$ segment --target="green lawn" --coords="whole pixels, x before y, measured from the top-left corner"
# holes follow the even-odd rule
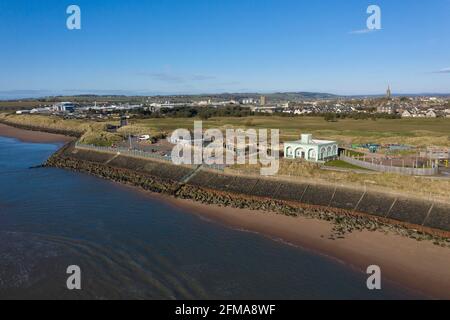
[[[368,169],[363,168],[346,162],[341,160],[334,160],[326,163],[325,166],[330,167],[342,168],[349,169],[365,170],[368,171]]]
[[[346,155],[350,156],[351,157],[362,157],[366,154],[352,150],[346,150]]]
[[[378,143],[383,144],[394,143],[425,147],[430,145],[443,146],[450,146],[450,118],[425,119],[421,118],[409,119],[393,119],[361,120],[345,119],[334,122],[327,122],[321,117],[291,117],[269,116],[256,116],[252,117],[227,117],[213,118],[203,121],[203,128],[218,128],[223,130],[229,128],[280,129],[280,141],[298,140],[301,133],[312,133],[315,138],[335,140],[341,145],[355,143]],[[201,119],[187,118],[153,118],[151,119],[130,119],[131,125],[140,132],[140,127],[144,130],[148,129],[152,132],[163,131],[170,133],[177,128],[193,129],[194,121]],[[88,126],[98,128],[103,124],[98,122],[80,121],[73,120],[65,121],[59,118],[39,116],[23,116],[9,115],[9,120],[27,124],[40,124],[44,126],[49,123],[52,127],[78,129],[82,130]],[[117,124],[118,120],[108,122]]]
[[[418,146],[436,145],[443,146],[450,146],[450,119],[446,118],[426,119],[395,119],[361,120],[345,119],[334,122],[327,122],[321,117],[289,117],[267,116],[257,116],[253,117],[233,118],[213,118],[203,121],[204,128],[255,128],[280,129],[281,141],[298,140],[301,133],[311,133],[317,138],[337,140],[341,143],[400,143]],[[136,124],[169,131],[179,128],[193,129],[194,119],[161,118],[155,119],[135,120]]]

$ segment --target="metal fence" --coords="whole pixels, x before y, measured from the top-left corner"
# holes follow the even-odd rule
[[[135,149],[130,149],[122,147],[112,147],[98,146],[86,144],[81,144],[83,143],[76,142],[75,146],[76,148],[90,150],[100,152],[105,152],[123,155],[126,156],[143,158],[154,159],[169,162],[173,165],[172,159],[170,155],[164,156],[157,154]],[[223,172],[226,166],[222,165],[211,165],[203,164],[202,166],[208,169]]]
[[[146,152],[141,150],[124,148],[122,147],[109,147],[99,146],[84,144],[77,142],[75,145],[76,148],[92,150],[93,151],[105,152],[118,154],[135,157],[147,158],[161,160],[171,162],[171,155],[163,156],[158,154]]]
[[[382,172],[395,173],[407,175],[424,176],[429,176],[436,175],[440,172],[437,166],[432,168],[422,168],[400,167],[383,165],[367,162],[343,155],[341,155],[340,159],[351,164],[367,169]]]

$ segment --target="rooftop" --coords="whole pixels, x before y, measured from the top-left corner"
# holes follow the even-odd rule
[[[317,144],[325,144],[336,143],[336,141],[327,140],[323,140],[313,139],[308,141],[304,141],[300,139],[301,140],[291,141],[287,141],[286,143],[304,144],[308,144],[312,145]]]
[[[285,143],[297,144],[312,145],[316,145],[327,144],[336,143],[336,141],[326,140],[322,140],[314,139],[312,138],[312,134],[302,134],[301,137],[301,139],[296,141],[289,141]]]

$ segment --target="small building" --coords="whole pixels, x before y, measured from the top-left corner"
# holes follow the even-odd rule
[[[335,141],[321,140],[313,139],[311,134],[302,134],[301,139],[297,141],[287,142],[284,143],[284,154],[285,158],[290,159],[303,159],[308,161],[317,162],[322,162],[338,158],[338,143]]]
[[[245,98],[241,100],[241,104],[245,105],[254,104],[255,104],[255,99],[251,98]]]
[[[391,115],[396,113],[397,111],[397,107],[395,105],[389,104],[385,104],[387,105],[382,105],[377,107],[377,113],[388,114],[390,114]]]
[[[73,113],[75,110],[76,106],[74,103],[70,102],[60,102],[62,103],[58,103],[53,106],[53,110],[57,112],[66,112]]]
[[[51,109],[46,107],[42,108],[35,108],[31,110],[30,111],[31,114],[49,114],[51,113]]]
[[[31,110],[20,110],[16,111],[16,114],[19,115],[26,114],[30,114],[31,112]]]
[[[426,113],[426,117],[431,118],[436,118],[437,116],[436,112],[432,109],[429,109]]]
[[[253,107],[251,108],[252,112],[261,113],[271,114],[275,113],[278,108],[275,106],[266,106],[262,107],[262,106],[260,107]]]
[[[425,158],[432,160],[443,160],[450,159],[450,148],[446,147],[440,147],[430,146],[432,147],[427,147],[426,151],[420,152],[420,157]]]
[[[125,115],[123,116],[121,116],[120,121],[120,127],[124,127],[129,125],[129,122],[128,121],[130,117]]]
[[[265,106],[266,104],[266,97],[265,96],[261,96],[260,99],[260,104],[261,106]]]
[[[413,113],[408,110],[405,110],[402,114],[402,118],[409,118],[413,117]]]

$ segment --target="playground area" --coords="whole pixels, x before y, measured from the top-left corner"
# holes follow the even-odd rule
[[[342,152],[344,155],[363,161],[379,165],[399,167],[420,168],[430,168],[437,166],[449,168],[450,164],[450,148],[444,147],[435,147],[435,146],[423,148],[408,145],[394,144],[388,144],[384,145],[371,143],[365,144],[352,144],[350,148],[344,148]]]

